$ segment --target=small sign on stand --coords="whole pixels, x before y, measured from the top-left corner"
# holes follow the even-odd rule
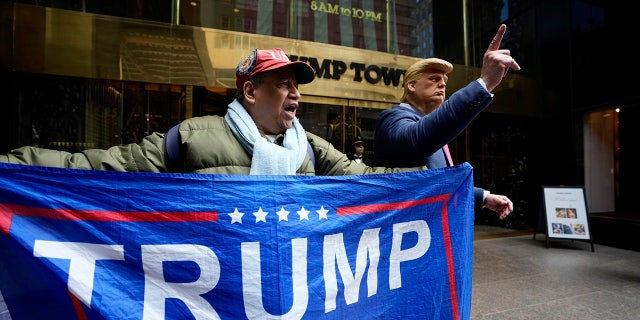
[[[540,218],[544,219],[544,224],[543,228],[546,232],[546,243],[548,248],[550,238],[559,239],[578,240],[590,242],[592,252],[594,251],[594,247],[590,232],[588,211],[585,199],[584,187],[550,186],[543,186],[543,203],[540,214]],[[534,231],[534,241],[536,234]]]

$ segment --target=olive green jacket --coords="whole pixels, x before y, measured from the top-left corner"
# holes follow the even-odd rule
[[[205,116],[184,120],[179,127],[180,150],[183,158],[176,170],[174,165],[170,171],[166,155],[164,133],[154,133],[145,137],[141,143],[115,146],[105,150],[99,149],[90,149],[75,153],[32,147],[23,147],[13,150],[8,155],[0,155],[0,162],[56,167],[135,172],[178,172],[216,174],[249,174],[251,166],[251,157],[236,138],[223,117],[215,116]],[[315,167],[308,154],[296,172],[300,175],[347,175],[412,171],[428,169],[426,167],[398,168],[369,167],[351,160],[344,154],[337,150],[327,141],[307,131],[307,138],[315,156]]]

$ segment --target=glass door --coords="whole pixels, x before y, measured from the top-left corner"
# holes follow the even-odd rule
[[[373,158],[373,134],[376,118],[382,110],[373,108],[367,108],[351,105],[355,101],[343,100],[341,104],[301,103],[301,107],[298,111],[297,115],[301,123],[306,130],[315,134],[332,143],[334,147],[344,153],[350,152],[352,138],[359,137],[363,139],[365,146],[365,154],[369,157]]]

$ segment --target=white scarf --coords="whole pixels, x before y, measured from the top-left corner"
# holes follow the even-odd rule
[[[285,131],[283,147],[270,142],[260,134],[256,125],[253,120],[244,108],[236,99],[229,104],[229,108],[225,118],[232,131],[247,152],[252,155],[252,162],[250,172],[251,175],[294,175],[296,171],[302,164],[306,155],[307,146],[307,142],[305,131],[299,122],[297,118],[294,117],[293,126]]]

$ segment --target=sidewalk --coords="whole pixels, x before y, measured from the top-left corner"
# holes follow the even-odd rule
[[[594,253],[588,241],[551,240],[547,249],[545,234],[537,234],[533,241],[533,233],[524,234],[502,232],[500,237],[493,237],[479,229],[474,242],[474,254],[471,320],[570,319],[590,320],[615,319],[640,319],[640,252],[621,249],[594,244]]]

